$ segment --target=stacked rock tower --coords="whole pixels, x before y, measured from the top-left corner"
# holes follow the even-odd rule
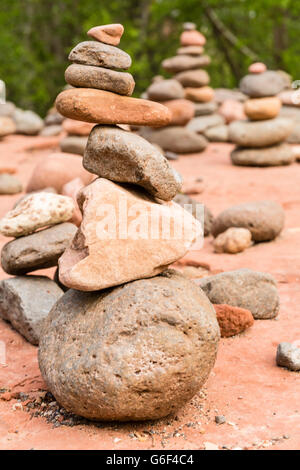
[[[59,279],[69,289],[57,303],[48,316],[40,342],[39,361],[41,372],[50,390],[62,406],[78,415],[97,420],[142,420],[162,417],[177,409],[194,395],[206,380],[215,360],[219,335],[219,330],[214,310],[207,298],[195,284],[168,268],[170,264],[184,255],[200,232],[202,227],[192,215],[171,201],[181,186],[179,177],[159,150],[141,137],[121,128],[118,124],[158,126],[167,124],[171,119],[169,110],[160,104],[130,97],[134,84],[132,76],[117,69],[127,69],[131,63],[130,57],[117,47],[123,32],[122,25],[108,25],[92,28],[88,34],[96,41],[88,41],[78,44],[71,52],[69,58],[74,62],[66,71],[67,81],[78,88],[64,91],[57,98],[56,105],[59,112],[68,118],[97,123],[90,133],[82,164],[86,169],[99,177],[80,191],[77,200],[82,213],[82,222],[71,244],[59,260]],[[165,232],[166,226],[172,232],[184,217],[184,233],[179,231],[175,237]]]
[[[265,65],[261,63],[255,63],[250,66],[248,75],[243,78],[240,84],[240,90],[250,98],[244,103],[244,110],[249,121],[236,121],[230,124],[229,129],[229,139],[238,146],[231,154],[232,161],[235,165],[252,166],[273,166],[290,164],[294,159],[293,153],[291,147],[285,142],[293,130],[293,124],[292,120],[279,116],[281,108],[281,101],[276,95],[282,91],[286,86],[286,81],[284,76],[278,72],[267,70]]]
[[[214,91],[209,85],[210,79],[209,75],[205,69],[211,62],[210,56],[204,55],[204,47],[206,40],[203,34],[197,31],[194,23],[185,23],[183,32],[180,38],[181,47],[177,50],[177,55],[162,62],[162,67],[169,73],[173,75],[172,79],[165,80],[161,77],[155,77],[146,94],[149,99],[161,102],[170,109],[172,116],[170,124],[166,127],[157,131],[151,130],[142,133],[148,140],[161,146],[164,150],[182,154],[199,152],[205,149],[208,141],[201,135],[203,126],[195,116],[202,116],[211,114],[217,109],[214,100]],[[223,124],[223,119],[218,115],[214,115],[211,125]]]

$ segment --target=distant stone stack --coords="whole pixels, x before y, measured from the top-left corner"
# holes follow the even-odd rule
[[[194,23],[185,23],[183,32],[180,39],[181,45],[176,56],[163,61],[162,66],[167,72],[174,75],[172,79],[163,79],[163,77],[155,77],[152,83],[146,92],[146,98],[162,103],[169,108],[172,114],[172,119],[168,126],[159,130],[143,129],[142,133],[149,141],[158,145],[165,151],[177,154],[195,153],[203,151],[207,145],[207,139],[202,135],[198,135],[194,129],[188,126],[194,121],[195,116],[209,114],[215,111],[217,107],[213,102],[214,92],[208,85],[210,80],[208,73],[202,68],[210,65],[210,56],[203,55],[206,38],[196,30]],[[217,119],[223,121],[219,115]]]
[[[274,71],[268,71],[263,63],[257,63],[250,66],[249,70],[250,74],[244,77],[240,84],[240,90],[250,98],[244,104],[244,110],[249,121],[236,121],[230,124],[229,129],[229,139],[238,146],[231,154],[232,161],[235,165],[250,166],[270,166],[287,165],[294,161],[293,153],[291,148],[286,142],[286,140],[292,132],[294,124],[291,120],[283,117],[279,117],[281,106],[281,101],[276,95],[282,91],[286,86],[286,79],[281,73]]]
[[[49,389],[60,404],[70,411],[93,420],[120,421],[154,419],[168,415],[182,405],[196,393],[206,380],[214,363],[219,339],[219,330],[214,309],[207,298],[195,284],[167,267],[184,255],[201,231],[201,225],[192,215],[171,200],[182,186],[178,175],[158,149],[139,136],[121,128],[120,124],[157,127],[167,125],[171,119],[171,112],[160,104],[130,97],[135,83],[132,76],[117,69],[127,69],[131,64],[130,56],[117,47],[123,32],[122,25],[109,25],[93,28],[87,33],[96,41],[88,41],[78,44],[68,56],[73,63],[66,71],[66,78],[75,88],[61,92],[56,101],[57,110],[67,118],[99,124],[91,130],[83,159],[84,168],[99,177],[80,191],[77,198],[82,214],[82,222],[72,242],[59,260],[59,279],[69,290],[59,299],[45,322],[40,342],[39,357],[40,369]],[[184,231],[174,232],[184,218]]]

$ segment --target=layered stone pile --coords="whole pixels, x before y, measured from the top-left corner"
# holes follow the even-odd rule
[[[48,192],[44,192],[25,196],[14,209],[7,213],[0,221],[0,233],[5,236],[15,238],[3,246],[1,253],[1,267],[7,274],[15,276],[11,278],[0,281],[0,317],[8,321],[32,344],[38,344],[43,322],[54,304],[63,293],[56,283],[47,277],[26,275],[37,270],[57,266],[58,260],[70,242],[76,231],[76,226],[68,222],[71,218],[74,210],[74,204],[71,198]]]
[[[160,104],[130,97],[134,84],[131,75],[118,70],[128,68],[131,63],[130,57],[117,47],[123,32],[122,25],[109,25],[93,28],[87,33],[96,41],[88,41],[78,44],[69,55],[73,63],[65,75],[75,88],[65,91],[58,96],[56,106],[61,114],[71,119],[98,123],[90,133],[83,160],[84,168],[99,177],[80,191],[77,198],[83,220],[71,243],[59,260],[59,279],[69,290],[59,299],[46,320],[40,341],[39,356],[40,369],[49,389],[61,405],[79,415],[96,420],[139,420],[159,418],[175,410],[192,397],[205,382],[214,363],[220,334],[215,312],[207,298],[195,284],[166,267],[185,254],[202,229],[201,224],[189,213],[172,201],[181,186],[179,177],[158,149],[139,136],[120,128],[119,124],[158,126],[167,124],[171,119],[171,112]],[[174,231],[182,222],[184,218],[184,231]]]
[[[151,142],[157,144],[167,151],[181,154],[201,152],[207,145],[207,139],[197,131],[195,116],[200,116],[214,112],[217,108],[213,102],[214,96],[213,88],[209,87],[210,78],[205,68],[210,64],[211,58],[204,54],[205,37],[198,31],[193,23],[185,23],[183,32],[180,38],[181,47],[177,50],[177,56],[162,61],[162,67],[174,77],[170,79],[163,79],[163,77],[155,77],[152,83],[145,93],[149,99],[162,103],[170,109],[172,116],[170,124],[165,128],[158,130],[143,130],[143,135]],[[216,116],[216,122],[223,122],[221,116]]]
[[[232,162],[237,165],[252,166],[273,166],[290,164],[294,159],[292,151],[286,140],[292,132],[293,128],[293,122],[289,119],[279,116],[281,105],[281,101],[276,95],[286,87],[286,80],[284,76],[278,72],[266,70],[264,64],[256,64],[256,67],[250,67],[250,74],[244,77],[240,84],[240,90],[250,98],[244,104],[244,111],[249,121],[236,121],[230,124],[229,129],[229,139],[238,146],[231,154]]]

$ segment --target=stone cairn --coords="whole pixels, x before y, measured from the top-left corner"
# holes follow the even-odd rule
[[[172,118],[170,124],[159,130],[143,129],[142,133],[149,141],[158,145],[167,152],[167,158],[173,157],[168,152],[181,154],[201,152],[207,147],[207,140],[204,133],[209,127],[224,124],[224,120],[219,114],[211,114],[216,111],[217,107],[214,101],[214,90],[209,86],[210,76],[204,68],[210,64],[211,58],[204,54],[205,37],[198,31],[193,23],[185,23],[183,32],[180,38],[181,47],[177,50],[177,56],[162,61],[162,67],[169,73],[174,75],[172,79],[164,79],[160,76],[154,77],[153,82],[147,90],[145,95],[148,99],[162,103],[169,108],[172,114]]]
[[[73,63],[66,71],[66,80],[75,88],[63,91],[56,99],[57,110],[67,118],[98,124],[91,131],[84,154],[83,167],[98,177],[80,191],[77,200],[82,213],[82,222],[71,243],[59,260],[59,279],[69,290],[58,300],[45,321],[39,347],[39,366],[49,389],[60,404],[70,411],[90,419],[113,421],[140,420],[160,418],[174,411],[192,397],[205,382],[214,364],[220,334],[215,312],[208,299],[195,284],[167,267],[183,256],[201,231],[201,225],[190,213],[171,201],[181,186],[178,176],[160,151],[140,136],[123,129],[120,124],[157,127],[168,124],[171,118],[170,110],[160,104],[130,97],[135,86],[131,74],[119,70],[130,68],[131,58],[117,46],[123,33],[122,25],[107,25],[93,28],[87,33],[93,40],[80,43],[71,52],[69,58]],[[174,230],[184,217],[184,232],[174,237],[164,234],[164,226]],[[153,227],[149,214],[157,216],[158,225]]]
[[[241,91],[250,98],[244,104],[244,110],[248,120],[232,122],[229,127],[229,139],[238,146],[231,154],[231,159],[234,165],[251,166],[270,166],[287,165],[294,161],[294,156],[291,148],[286,142],[286,140],[292,132],[294,124],[290,119],[279,116],[281,105],[281,101],[276,95],[282,91],[286,86],[286,77],[279,72],[267,70],[265,65],[261,63],[256,63],[250,66],[248,75],[243,78],[240,84]]]

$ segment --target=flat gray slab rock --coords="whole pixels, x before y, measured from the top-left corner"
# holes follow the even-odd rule
[[[279,145],[263,148],[258,149],[248,148],[236,148],[231,154],[231,160],[233,164],[240,166],[251,166],[264,167],[275,166],[288,165],[292,163],[295,159],[292,150],[291,146],[284,143]]]
[[[96,41],[85,41],[76,45],[69,54],[69,60],[75,63],[80,64],[103,67],[115,70],[116,69],[128,69],[131,65],[131,58],[127,53],[116,47]]]
[[[279,72],[269,70],[265,72],[260,74],[251,74],[247,75],[241,80],[240,84],[240,88],[241,92],[253,98],[266,97],[270,96],[274,96],[281,92],[286,86],[286,80]]]
[[[63,295],[63,291],[59,288],[55,282],[46,277],[40,276],[21,276],[19,277],[11,278],[0,281],[0,317],[5,320],[10,322],[14,328],[32,344],[38,345],[43,322],[58,299]]]
[[[128,283],[122,286],[100,292],[88,293],[70,290],[60,299],[46,320],[40,342],[39,355],[40,370],[51,392],[62,406],[76,414],[93,420],[108,421],[136,421],[161,418],[176,410],[189,400],[205,383],[215,361],[220,333],[214,309],[207,298],[193,282],[174,272],[167,271],[163,275]]]
[[[5,195],[16,194],[22,192],[23,189],[22,184],[16,177],[10,174],[9,174],[4,173],[0,174],[0,195]]]
[[[239,227],[246,228],[251,232],[253,240],[257,242],[268,241],[273,240],[282,230],[284,226],[285,215],[284,211],[280,205],[274,201],[264,200],[265,201],[260,201],[245,203],[233,206],[223,211],[215,220],[212,229],[212,233],[215,237],[226,230],[231,227]]]
[[[173,169],[164,156],[157,148],[140,136],[116,127],[104,126],[99,125],[94,127],[89,137],[83,160],[83,165],[86,170],[101,177],[117,182],[128,183],[132,183],[141,186],[154,196],[167,201],[171,200],[181,188],[181,179],[177,172]]]
[[[212,304],[225,304],[250,310],[255,319],[269,319],[274,318],[278,315],[279,309],[279,297],[275,280],[270,274],[253,271],[249,269],[241,269],[206,277],[200,280],[199,286],[205,292]]]
[[[170,151],[178,154],[195,153],[203,151],[206,147],[208,143],[205,137],[194,132],[190,130],[185,127],[177,126],[170,126],[157,130],[147,129],[143,130],[142,135],[148,140],[152,143],[158,145],[166,151]]]
[[[278,345],[276,357],[276,362],[278,366],[287,368],[292,371],[300,371],[300,348],[293,344],[287,342],[283,342]]]
[[[44,269],[58,265],[58,260],[72,240],[77,230],[76,226],[70,223],[63,223],[34,233],[30,235],[13,240],[9,242],[2,248],[1,257],[1,264],[4,271],[9,274],[14,275],[20,275],[40,269]]]
[[[92,66],[77,64],[71,64],[65,72],[65,78],[66,82],[73,86],[77,87],[94,88],[109,91],[123,95],[131,96],[135,86],[135,82],[131,74],[108,69],[103,67]]]
[[[289,137],[293,130],[294,124],[292,120],[287,118],[277,118],[268,120],[253,122],[255,121],[234,121],[229,126],[229,137],[230,141],[242,147],[265,147],[274,145],[282,142]]]
[[[201,56],[197,57],[186,55],[180,55],[167,59],[162,62],[162,66],[167,72],[172,73],[177,73],[190,70],[202,68],[210,65],[211,61],[210,57],[206,55]]]

